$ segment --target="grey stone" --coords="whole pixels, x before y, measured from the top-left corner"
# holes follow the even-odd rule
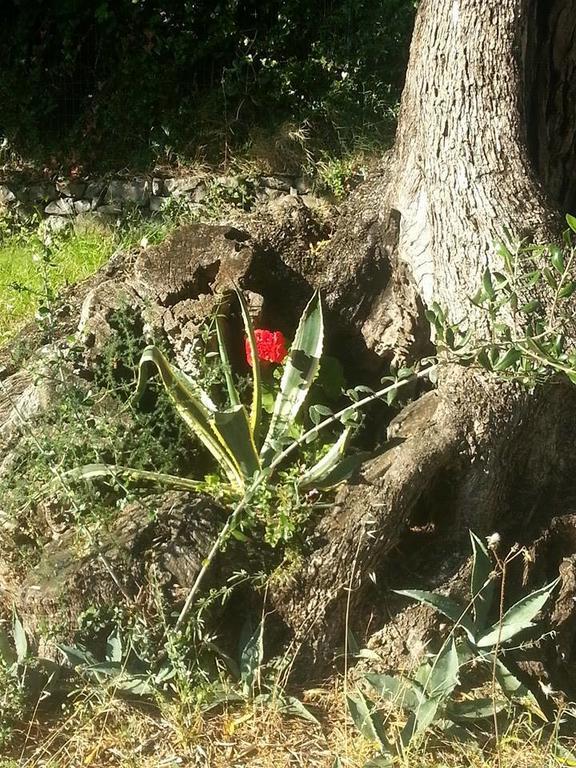
[[[152,179],[151,190],[151,194],[154,196],[162,196],[165,194],[165,190],[164,179],[159,177],[155,177]]]
[[[48,182],[46,183],[41,183],[32,185],[26,188],[26,194],[29,201],[35,203],[49,202],[55,200],[57,197],[57,191],[54,184]]]
[[[301,197],[301,201],[308,207],[313,208],[317,207],[320,203],[320,199],[311,194],[306,194]]]
[[[170,198],[166,197],[160,197],[154,196],[150,198],[150,210],[154,212],[158,212],[164,210],[169,206],[170,202]]]
[[[74,213],[74,201],[70,198],[62,198],[49,203],[44,209],[46,214],[62,216],[71,215]]]
[[[264,191],[267,198],[274,200],[284,196],[284,191],[278,189],[266,187]]]
[[[233,175],[224,175],[213,178],[214,183],[218,186],[224,187],[230,189],[236,188],[241,185],[242,180],[239,176]]]
[[[108,187],[106,195],[106,200],[112,203],[116,202],[127,203],[138,206],[143,206],[147,204],[150,196],[150,183],[148,179],[141,178],[129,181],[115,180],[111,181]]]
[[[83,194],[84,197],[89,199],[93,201],[98,201],[102,195],[106,188],[105,182],[100,181],[92,181],[87,184]]]
[[[261,185],[266,188],[288,193],[293,185],[294,187],[294,179],[292,176],[284,175],[280,176],[265,176],[261,177],[260,182]]]
[[[88,346],[85,353],[86,359],[97,357],[105,344],[115,333],[112,323],[112,317],[118,310],[131,308],[136,312],[141,310],[141,303],[136,293],[128,286],[113,280],[105,280],[87,293],[82,306],[77,330],[80,340]]]
[[[72,225],[69,217],[67,217],[56,215],[50,215],[42,222],[41,227],[44,232],[48,232],[55,234],[62,232]]]
[[[192,194],[191,198],[194,203],[201,203],[207,195],[207,189],[204,183],[200,183],[194,190]]]
[[[82,198],[85,194],[87,187],[86,182],[72,179],[73,180],[62,180],[57,183],[57,189],[64,197]]]
[[[309,177],[303,176],[294,178],[294,186],[298,194],[303,195],[309,193],[312,189],[312,181]]]
[[[54,364],[60,362],[53,347],[44,347],[39,352],[39,359],[32,364],[31,368],[23,369],[3,381],[3,385],[0,391],[0,437],[8,442],[21,427],[36,415],[49,409],[56,401],[58,386],[58,377],[54,375]]]
[[[164,179],[164,189],[168,195],[177,196],[183,195],[193,191],[203,183],[201,177],[197,176],[184,176],[184,177]]]
[[[92,204],[90,200],[76,200],[74,203],[74,211],[78,214],[86,213],[91,210]]]
[[[0,185],[0,204],[6,204],[14,202],[16,200],[16,196],[8,186],[4,185]]]

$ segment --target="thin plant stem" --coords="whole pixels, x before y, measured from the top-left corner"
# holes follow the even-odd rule
[[[203,564],[188,594],[175,625],[175,631],[180,630],[184,624],[192,608],[196,596],[201,586],[205,576],[215,557],[233,529],[238,521],[242,513],[246,508],[260,482],[256,482],[247,490],[244,496],[236,506],[228,518],[203,562]]]
[[[499,602],[498,636],[494,648],[493,654],[491,687],[492,697],[493,713],[492,711],[495,738],[496,756],[498,768],[501,766],[501,757],[499,731],[498,714],[496,703],[496,669],[501,639],[502,625],[502,620],[504,612],[504,605],[506,582],[506,559],[501,564],[501,580]]]

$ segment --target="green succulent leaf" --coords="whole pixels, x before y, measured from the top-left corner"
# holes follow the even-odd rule
[[[470,531],[473,554],[473,561],[471,579],[471,592],[476,630],[481,630],[485,627],[489,611],[492,604],[496,582],[490,578],[493,571],[493,565],[488,550],[480,538]]]
[[[218,434],[239,468],[243,478],[252,478],[260,469],[260,462],[253,439],[248,416],[243,404],[227,410],[215,412],[212,419]]]
[[[68,663],[74,668],[80,666],[91,666],[97,663],[94,656],[82,646],[70,646],[62,644],[58,644],[57,647],[65,657]]]
[[[481,648],[488,648],[500,643],[506,642],[522,631],[534,626],[533,620],[545,605],[560,580],[556,579],[555,581],[531,593],[520,600],[505,613],[500,621],[491,627],[485,634],[478,638],[476,645]]]
[[[240,405],[240,399],[233,379],[232,370],[224,337],[224,329],[221,317],[217,313],[216,320],[216,330],[219,353],[222,367],[226,383],[230,404],[233,407]]]
[[[509,706],[508,701],[494,700],[490,698],[479,698],[465,701],[451,702],[447,708],[446,714],[452,720],[465,722],[479,720],[493,717],[494,712],[499,713]]]
[[[503,662],[498,659],[496,659],[495,672],[497,680],[503,692],[507,698],[517,700],[522,699],[530,693],[529,689],[508,669]],[[494,663],[493,655],[487,659],[490,664]]]
[[[282,696],[278,702],[278,710],[280,713],[300,718],[301,719],[306,720],[320,727],[320,722],[313,714],[297,697],[291,696]]]
[[[439,698],[443,700],[449,696],[459,683],[459,660],[455,642],[453,638],[445,645],[434,661],[429,678],[425,687],[425,691],[426,695],[432,698]]]
[[[367,682],[376,690],[380,697],[404,709],[414,711],[426,700],[421,687],[417,684],[409,680],[384,674],[369,674],[364,675]]]
[[[260,623],[256,628],[247,638],[242,648],[240,656],[240,673],[241,679],[244,689],[247,694],[253,690],[259,670],[262,663],[264,650],[263,648],[262,627]]]
[[[417,740],[421,738],[432,723],[436,719],[441,703],[441,698],[433,698],[427,700],[420,706],[416,712],[410,714],[404,728],[401,733],[400,738],[403,745],[407,748],[413,740]]]
[[[467,609],[462,609],[461,606],[445,596],[432,592],[417,590],[393,590],[398,594],[406,596],[416,600],[435,609],[453,621],[464,629],[470,641],[474,643],[475,629],[471,618],[467,613]]]
[[[166,487],[184,490],[206,490],[205,482],[153,471],[141,470],[124,466],[100,463],[81,466],[63,473],[63,477],[80,480],[88,480],[104,477],[122,479],[139,483],[152,483]]]
[[[363,695],[361,691],[357,691],[353,694],[348,694],[346,698],[349,712],[355,725],[363,736],[369,740],[378,744],[383,749],[390,749],[385,735],[381,717],[379,713],[374,711],[374,705]]]
[[[542,720],[548,721],[541,709],[537,699],[527,686],[518,679],[502,661],[495,659],[495,675],[501,689],[504,694],[510,701],[523,703],[539,716]],[[494,663],[494,656],[488,656],[487,660],[492,666]]]
[[[248,344],[251,352],[252,366],[252,402],[250,414],[250,425],[254,444],[258,439],[262,413],[262,404],[263,390],[260,361],[258,356],[256,340],[254,328],[247,303],[241,291],[236,290]]]
[[[284,370],[269,429],[260,454],[263,467],[270,465],[279,452],[278,446],[286,437],[307,395],[318,370],[322,353],[324,332],[323,313],[320,295],[317,291],[304,309]]]
[[[353,427],[347,427],[342,433],[339,438],[319,461],[305,472],[300,479],[299,486],[305,488],[327,489],[335,486],[349,478],[363,461],[364,454],[345,456],[345,453]]]
[[[133,399],[137,403],[145,391],[148,381],[155,372],[159,373],[168,394],[181,418],[212,454],[222,467],[232,484],[240,488],[244,486],[245,477],[230,451],[214,428],[213,417],[217,410],[210,398],[194,380],[170,364],[162,352],[155,346],[149,346],[143,352],[140,360],[137,386]]]
[[[114,688],[125,693],[137,696],[151,696],[158,691],[146,675],[137,675],[121,674],[113,680]]]

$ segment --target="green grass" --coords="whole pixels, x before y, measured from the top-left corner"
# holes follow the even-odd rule
[[[185,219],[185,215],[176,207],[157,218],[145,218],[139,213],[126,217],[119,226],[112,227],[94,222],[54,237],[50,246],[50,258],[48,263],[42,258],[44,247],[38,232],[24,229],[0,238],[0,345],[8,341],[26,321],[33,317],[49,288],[56,291],[87,278],[106,262],[117,249],[128,250],[145,238],[149,244],[159,243]]]
[[[80,281],[96,271],[111,255],[115,246],[115,238],[112,232],[98,228],[61,237],[53,243],[49,266],[42,261],[43,245],[37,234],[20,233],[7,237],[0,245],[0,343],[4,342],[28,319],[35,313],[48,285],[55,289]]]

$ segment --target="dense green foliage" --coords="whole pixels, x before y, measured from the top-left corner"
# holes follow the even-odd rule
[[[403,78],[415,0],[235,0],[98,0],[8,0],[0,58],[3,74],[0,91],[3,108],[0,137],[4,134],[4,149],[44,161],[51,152],[72,161],[117,164],[118,160],[137,162],[190,156],[202,144],[209,159],[222,159],[230,149],[244,146],[257,127],[268,133],[286,122],[341,145],[360,134],[375,137],[389,130]]]

